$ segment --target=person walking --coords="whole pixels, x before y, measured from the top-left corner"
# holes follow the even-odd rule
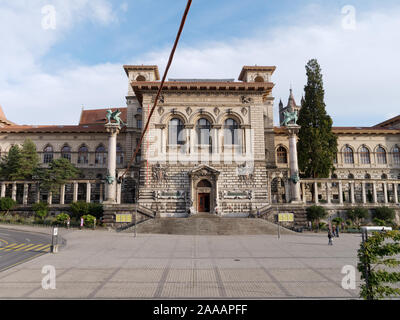
[[[336,226],[334,225],[333,224],[331,230],[332,228],[332,237],[335,237],[335,234]]]
[[[328,238],[329,240],[328,245],[333,245],[332,239],[332,235],[331,230],[328,230]]]
[[[339,237],[339,225],[336,225],[336,237]]]

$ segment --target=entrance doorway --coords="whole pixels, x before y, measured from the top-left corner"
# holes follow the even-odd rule
[[[210,193],[199,193],[198,196],[198,212],[203,213],[210,213]]]

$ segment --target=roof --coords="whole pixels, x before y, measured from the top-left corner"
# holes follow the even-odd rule
[[[13,126],[8,126],[0,128],[0,133],[106,133],[105,125],[87,125],[69,126],[57,125],[59,126],[50,125],[46,126],[42,126],[12,125]]]
[[[7,119],[5,115],[1,105],[0,106],[0,122],[1,122],[7,125],[14,125],[16,124],[12,122]]]
[[[139,71],[154,71],[156,75],[156,80],[160,80],[160,76],[158,68],[158,66],[154,65],[124,65],[123,67],[127,75],[128,76],[129,76],[129,72],[130,70]]]
[[[385,128],[369,127],[332,127],[332,130],[334,134],[400,134],[400,129],[389,129]],[[274,132],[277,134],[286,134],[287,132],[285,127],[274,127]]]
[[[107,112],[108,108],[106,109],[105,109],[82,110],[79,125],[91,125],[104,124],[107,122],[106,117]],[[118,109],[122,112],[121,117],[122,120],[125,124],[127,121],[127,109],[126,107],[124,108],[114,108],[110,110],[115,111]]]
[[[274,66],[244,66],[239,76],[238,80],[243,81],[244,79],[245,72],[250,71],[254,71],[269,72],[273,73],[276,69],[276,67]]]
[[[234,82],[234,79],[169,79],[170,82]]]
[[[394,117],[376,125],[373,127],[393,127],[395,125],[400,125],[400,115]]]

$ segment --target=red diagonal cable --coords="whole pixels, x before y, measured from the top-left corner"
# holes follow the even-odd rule
[[[162,91],[167,74],[172,63],[175,52],[182,32],[185,24],[186,20],[192,1],[193,0],[188,0],[188,2],[184,14],[182,18],[180,27],[178,33],[176,37],[175,42],[168,61],[163,77],[152,108],[149,115],[145,126],[138,144],[134,153],[129,163],[127,168],[123,174],[120,178],[121,179],[126,175],[132,165],[133,161],[135,160],[136,156],[140,149],[144,136],[147,132],[150,121],[158,102],[159,97]]]

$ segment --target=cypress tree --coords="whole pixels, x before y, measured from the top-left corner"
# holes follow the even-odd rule
[[[305,87],[305,96],[299,114],[299,118],[297,124],[301,126],[299,133],[298,152],[299,169],[304,174],[306,178],[328,178],[334,169],[333,162],[337,154],[337,137],[333,134],[332,129],[333,121],[326,111],[326,106],[324,102],[324,96],[323,79],[320,67],[316,59],[307,62],[306,69],[308,81]]]

